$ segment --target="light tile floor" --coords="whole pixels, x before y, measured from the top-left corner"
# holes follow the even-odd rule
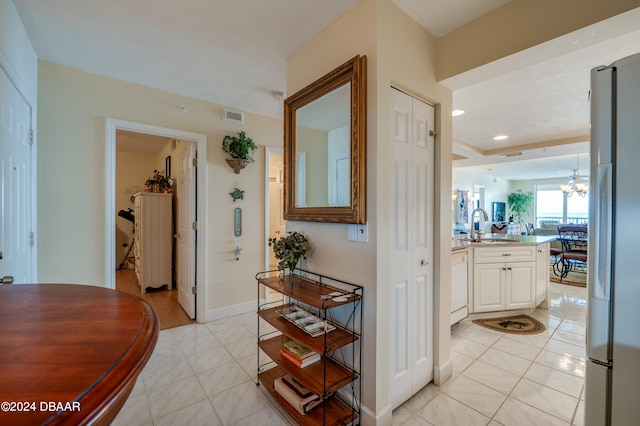
[[[586,316],[586,289],[550,283],[551,305],[549,310],[538,309],[532,314],[544,323],[547,329],[543,334],[524,336],[503,334],[480,327],[467,320],[452,328],[452,358],[454,374],[441,388],[430,384],[393,412],[393,425],[536,425],[583,425],[583,396],[585,361],[584,341]],[[156,348],[129,398],[113,424],[120,425],[288,425],[296,423],[255,384],[257,315],[250,313],[202,324],[194,324],[162,331]]]
[[[586,289],[550,282],[550,309],[537,309],[531,314],[546,325],[545,333],[533,335],[513,335],[492,331],[474,324],[468,318],[452,328],[452,350],[453,376],[441,387],[430,384],[393,412],[393,425],[501,425],[512,426],[571,425],[580,426],[584,425],[584,394],[586,301]]]

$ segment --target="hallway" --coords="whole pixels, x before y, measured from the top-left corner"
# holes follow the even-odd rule
[[[134,269],[120,269],[116,271],[116,289],[140,297],[149,303],[157,313],[159,318],[160,330],[164,330],[189,324],[195,323],[195,320],[191,320],[187,315],[178,302],[178,292],[176,289],[170,290],[162,290],[150,291],[144,294],[141,294]]]

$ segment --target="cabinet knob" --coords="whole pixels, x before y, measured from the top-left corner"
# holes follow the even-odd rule
[[[423,266],[426,264],[427,264],[429,263],[425,260],[423,258],[420,262],[420,265]]]

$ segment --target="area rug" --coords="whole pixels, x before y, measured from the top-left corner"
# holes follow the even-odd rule
[[[580,271],[571,271],[566,277],[561,280],[559,276],[555,275],[552,267],[550,270],[550,281],[557,283],[570,285],[582,287],[586,287],[587,276],[586,272]]]
[[[527,315],[515,315],[517,316],[500,317],[496,318],[478,319],[472,320],[472,322],[479,325],[494,330],[514,334],[537,334],[545,331],[545,326],[539,321]]]

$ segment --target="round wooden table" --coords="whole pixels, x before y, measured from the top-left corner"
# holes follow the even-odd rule
[[[109,424],[120,410],[131,392],[138,376],[150,357],[158,338],[158,317],[149,304],[137,297],[110,289],[92,286],[63,284],[18,284],[14,285],[0,285],[0,424],[23,425],[30,424]]]

